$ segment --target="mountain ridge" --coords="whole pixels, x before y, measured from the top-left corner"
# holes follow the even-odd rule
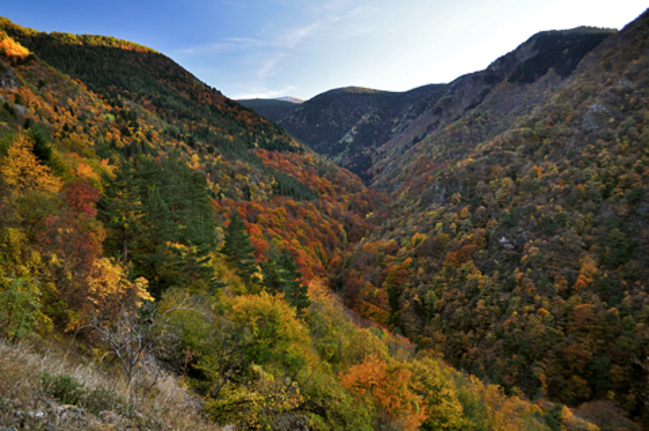
[[[560,78],[565,79],[585,54],[615,31],[590,27],[581,27],[569,30],[539,32],[531,37],[514,50],[491,63],[485,70],[464,75],[447,84],[430,84],[402,92],[393,92],[357,87],[346,87],[330,90],[314,97],[299,106],[290,106],[269,110],[259,106],[259,101],[248,105],[283,127],[299,140],[360,176],[367,183],[371,183],[381,164],[388,163],[394,151],[404,151],[406,146],[415,144],[435,127],[433,123],[437,121],[447,124],[466,111],[477,107],[495,86],[505,79],[512,84],[532,84],[547,73],[551,67]]]
[[[649,244],[647,233],[649,177],[646,168],[649,119],[646,108],[649,53],[649,10],[585,54],[566,78],[550,68],[532,84],[503,77],[483,98],[484,73],[460,77],[458,101],[435,114],[433,107],[406,131],[384,147],[384,162],[377,166],[372,187],[388,192],[391,204],[385,212],[381,227],[333,265],[330,275],[348,304],[365,316],[370,315],[402,331],[421,346],[439,346],[450,363],[533,398],[539,392],[574,407],[598,402],[609,395],[634,419],[648,423],[645,406],[647,374],[643,361],[648,343],[643,306],[647,292]]]
[[[0,90],[0,319],[0,335],[10,342],[41,337],[71,337],[107,371],[124,379],[117,392],[81,384],[69,375],[35,376],[29,367],[17,374],[8,361],[0,361],[12,399],[0,401],[0,420],[17,427],[16,409],[28,405],[20,388],[64,402],[91,409],[101,406],[93,396],[103,389],[113,408],[130,415],[148,392],[138,384],[154,385],[155,367],[142,359],[159,361],[202,400],[198,410],[215,423],[251,429],[481,429],[596,430],[582,416],[607,429],[639,429],[625,417],[647,424],[649,333],[647,329],[649,172],[646,168],[649,118],[646,113],[649,11],[624,30],[605,39],[570,71],[555,71],[530,48],[515,61],[503,59],[491,71],[463,76],[453,85],[431,85],[404,94],[349,88],[323,95],[324,102],[348,115],[344,125],[332,109],[293,115],[297,125],[312,114],[336,137],[340,152],[329,155],[363,170],[389,196],[366,187],[355,174],[333,164],[250,110],[220,95],[162,55],[121,46],[78,45],[79,37],[64,34],[48,35],[0,22],[17,40],[1,33],[3,66],[16,80]],[[126,420],[142,428],[178,428],[158,413]],[[573,65],[561,45],[549,44],[563,64]],[[328,287],[334,288],[353,311],[346,310]],[[7,313],[20,300],[24,314]],[[380,146],[369,138],[390,139]],[[135,362],[118,361],[125,354]]]

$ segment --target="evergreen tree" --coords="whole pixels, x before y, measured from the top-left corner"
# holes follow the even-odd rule
[[[225,232],[225,238],[223,252],[228,258],[229,262],[234,265],[240,277],[247,283],[255,282],[257,279],[254,275],[258,270],[254,254],[254,249],[250,241],[250,237],[245,230],[245,224],[237,211],[234,211],[229,224]]]
[[[130,253],[136,245],[141,229],[140,220],[143,210],[139,193],[138,180],[132,165],[122,161],[112,177],[106,176],[104,180],[104,195],[98,203],[99,216],[109,231],[105,245],[106,252],[117,257],[125,264],[129,261]]]
[[[280,262],[280,255],[276,245],[271,245],[265,252],[265,259],[260,264],[263,279],[261,283],[269,293],[275,294],[284,292],[286,283],[291,275],[282,266]]]
[[[302,313],[303,309],[307,308],[310,304],[307,294],[307,286],[302,284],[302,273],[298,269],[297,265],[294,258],[289,252],[287,248],[283,248],[281,252],[279,262],[281,267],[286,271],[287,277],[287,282],[284,288],[285,297],[290,304],[296,307],[298,314]]]
[[[121,257],[124,262],[133,261],[136,275],[147,278],[152,293],[158,295],[171,286],[193,284],[203,281],[213,288],[223,287],[214,278],[214,272],[209,263],[211,251],[216,247],[216,223],[206,188],[206,181],[202,175],[195,173],[180,161],[171,158],[164,164],[148,156],[139,155],[133,163],[123,162],[113,178],[109,179],[104,198],[100,207],[104,221],[112,232],[107,242],[109,250]]]
[[[307,295],[307,286],[303,285],[301,281],[302,276],[293,257],[289,252],[287,248],[282,249],[280,253],[275,246],[271,245],[266,251],[265,256],[267,259],[260,264],[263,276],[262,285],[266,287],[269,292],[274,293],[284,293],[286,301],[297,309],[299,315],[304,309],[310,305]]]

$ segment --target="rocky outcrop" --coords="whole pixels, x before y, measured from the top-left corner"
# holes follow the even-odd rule
[[[18,81],[14,72],[13,69],[2,60],[0,60],[0,88],[5,89],[14,89],[18,88]]]

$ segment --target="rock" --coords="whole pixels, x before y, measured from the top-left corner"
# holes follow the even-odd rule
[[[7,89],[18,89],[18,81],[14,72],[12,68],[5,63],[4,61],[0,60],[0,88]]]
[[[98,415],[102,422],[108,424],[114,424],[123,422],[124,418],[120,415],[114,412],[110,411],[103,411],[98,414]]]
[[[27,112],[27,107],[22,105],[16,104],[15,103],[14,108],[17,112],[23,116],[25,116]]]

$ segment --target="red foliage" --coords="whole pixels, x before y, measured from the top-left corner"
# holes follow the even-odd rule
[[[99,191],[91,185],[88,180],[81,179],[77,179],[64,185],[62,192],[63,196],[67,203],[79,213],[92,217],[94,217],[97,213],[95,205],[99,199]]]

